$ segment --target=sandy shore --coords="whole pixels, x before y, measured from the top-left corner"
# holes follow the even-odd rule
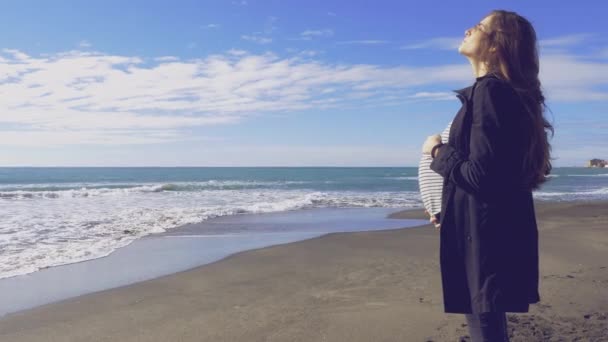
[[[332,234],[309,240],[240,253],[215,263],[173,275],[129,286],[88,295],[6,316],[0,320],[0,341],[456,341],[468,333],[462,316],[443,314],[438,259],[438,232],[428,224],[422,227],[385,231]],[[537,211],[541,235],[541,303],[533,306],[530,314],[509,315],[509,327],[513,341],[608,341],[608,202],[592,203],[540,204]],[[422,218],[421,211],[395,213],[394,218]]]

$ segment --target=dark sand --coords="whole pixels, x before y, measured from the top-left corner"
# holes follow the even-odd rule
[[[438,257],[438,232],[429,225],[420,227],[387,231],[330,234],[319,238],[235,254],[223,260],[188,271],[141,283],[88,295],[9,315],[0,320],[0,341],[375,341],[457,341],[468,334],[462,315],[443,313]],[[509,314],[509,328],[513,341],[608,341],[608,202],[538,204],[537,209],[541,241],[541,303],[533,306],[529,314]],[[394,213],[394,218],[422,218],[422,211]]]

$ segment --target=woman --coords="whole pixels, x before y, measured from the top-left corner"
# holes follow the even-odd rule
[[[433,160],[429,167],[444,178],[440,222],[440,258],[445,312],[466,314],[472,341],[508,341],[505,312],[527,312],[530,304],[540,301],[538,290],[538,235],[532,193],[545,180],[551,169],[547,132],[554,130],[543,116],[544,99],[538,78],[539,66],[535,31],[529,21],[513,12],[493,11],[478,24],[467,30],[458,51],[470,61],[476,80],[473,85],[457,92],[463,105],[452,122],[448,144],[442,144],[439,135],[429,136],[423,146],[423,153],[430,154]]]

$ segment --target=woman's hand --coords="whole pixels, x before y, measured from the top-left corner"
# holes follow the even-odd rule
[[[441,137],[438,133],[434,135],[428,137],[423,145],[422,149],[422,153],[425,154],[431,154],[432,148],[438,144],[442,144]]]
[[[428,216],[429,214],[429,221],[436,227],[434,228],[440,229],[440,223],[437,219],[436,216],[432,214],[426,210],[425,211],[425,212]]]

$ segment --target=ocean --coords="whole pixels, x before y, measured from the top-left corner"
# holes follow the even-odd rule
[[[253,213],[274,213],[317,208],[421,208],[416,167],[390,168],[271,168],[149,168],[0,168],[0,279],[29,273],[53,266],[68,264],[102,257],[147,235],[162,233],[189,223],[197,223],[217,217]],[[559,201],[594,200],[608,199],[608,169],[555,168],[550,180],[534,195],[538,200]]]

